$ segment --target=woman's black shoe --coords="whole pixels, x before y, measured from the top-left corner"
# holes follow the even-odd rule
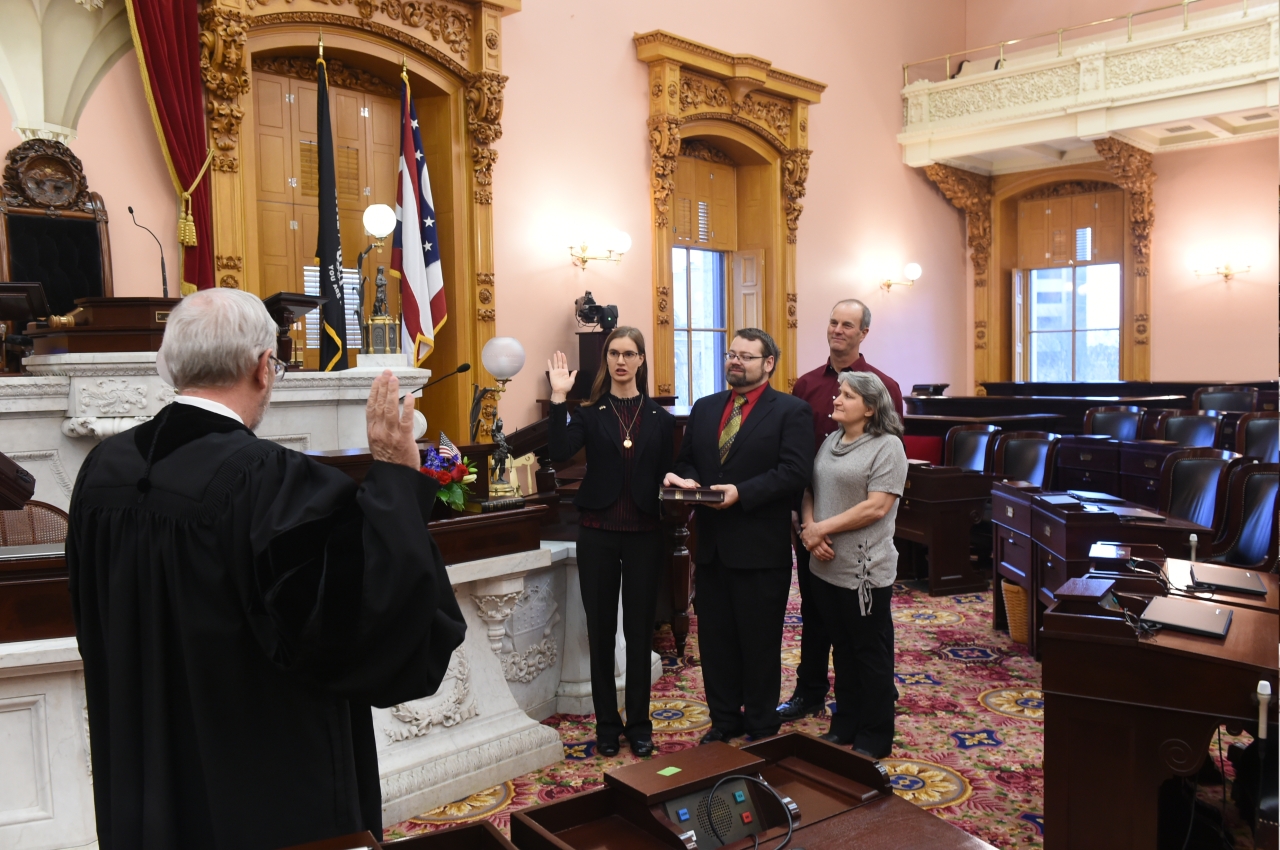
[[[628,739],[630,748],[634,755],[642,758],[651,756],[655,750],[655,746],[652,740],[648,738],[642,738],[634,740]]]
[[[618,738],[614,738],[610,740],[598,740],[596,748],[596,754],[609,757],[617,756],[621,748]]]

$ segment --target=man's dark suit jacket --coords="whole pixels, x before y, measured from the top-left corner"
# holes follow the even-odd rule
[[[675,471],[679,476],[695,480],[705,487],[720,484],[736,484],[739,495],[738,503],[722,510],[698,506],[696,563],[710,563],[717,558],[730,567],[742,569],[788,567],[791,563],[791,511],[795,498],[810,482],[814,457],[812,409],[806,402],[768,387],[746,417],[722,466],[719,456],[719,426],[731,389],[698,400],[691,409]]]

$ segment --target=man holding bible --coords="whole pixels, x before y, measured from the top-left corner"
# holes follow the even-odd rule
[[[786,604],[791,582],[790,512],[797,495],[809,484],[814,454],[812,412],[808,403],[770,388],[768,381],[776,366],[780,350],[765,331],[749,328],[736,331],[726,355],[726,379],[731,389],[699,399],[692,408],[674,473],[667,474],[664,484],[690,489],[706,486],[724,493],[724,503],[697,506],[696,587],[695,609],[698,616],[698,638],[712,727],[701,742],[724,741],[746,733],[755,738],[776,734],[780,725],[777,709],[781,684],[780,652]]]

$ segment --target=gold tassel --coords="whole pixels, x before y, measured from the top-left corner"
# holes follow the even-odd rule
[[[178,238],[181,245],[188,247],[193,247],[197,245],[197,234],[191,207],[192,203],[190,193],[184,192],[182,196],[182,211],[179,216],[178,227]]]

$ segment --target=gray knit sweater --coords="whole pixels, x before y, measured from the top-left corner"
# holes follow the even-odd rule
[[[866,500],[870,492],[888,492],[900,497],[904,490],[908,467],[902,440],[890,435],[864,435],[842,446],[843,430],[836,430],[824,440],[815,460],[813,478],[813,516],[815,521],[822,521],[839,514]],[[871,607],[870,589],[890,586],[896,578],[898,556],[893,541],[898,503],[896,499],[887,514],[869,526],[831,535],[835,557],[832,561],[810,560],[811,572],[830,584],[859,591],[861,614],[866,617]]]

